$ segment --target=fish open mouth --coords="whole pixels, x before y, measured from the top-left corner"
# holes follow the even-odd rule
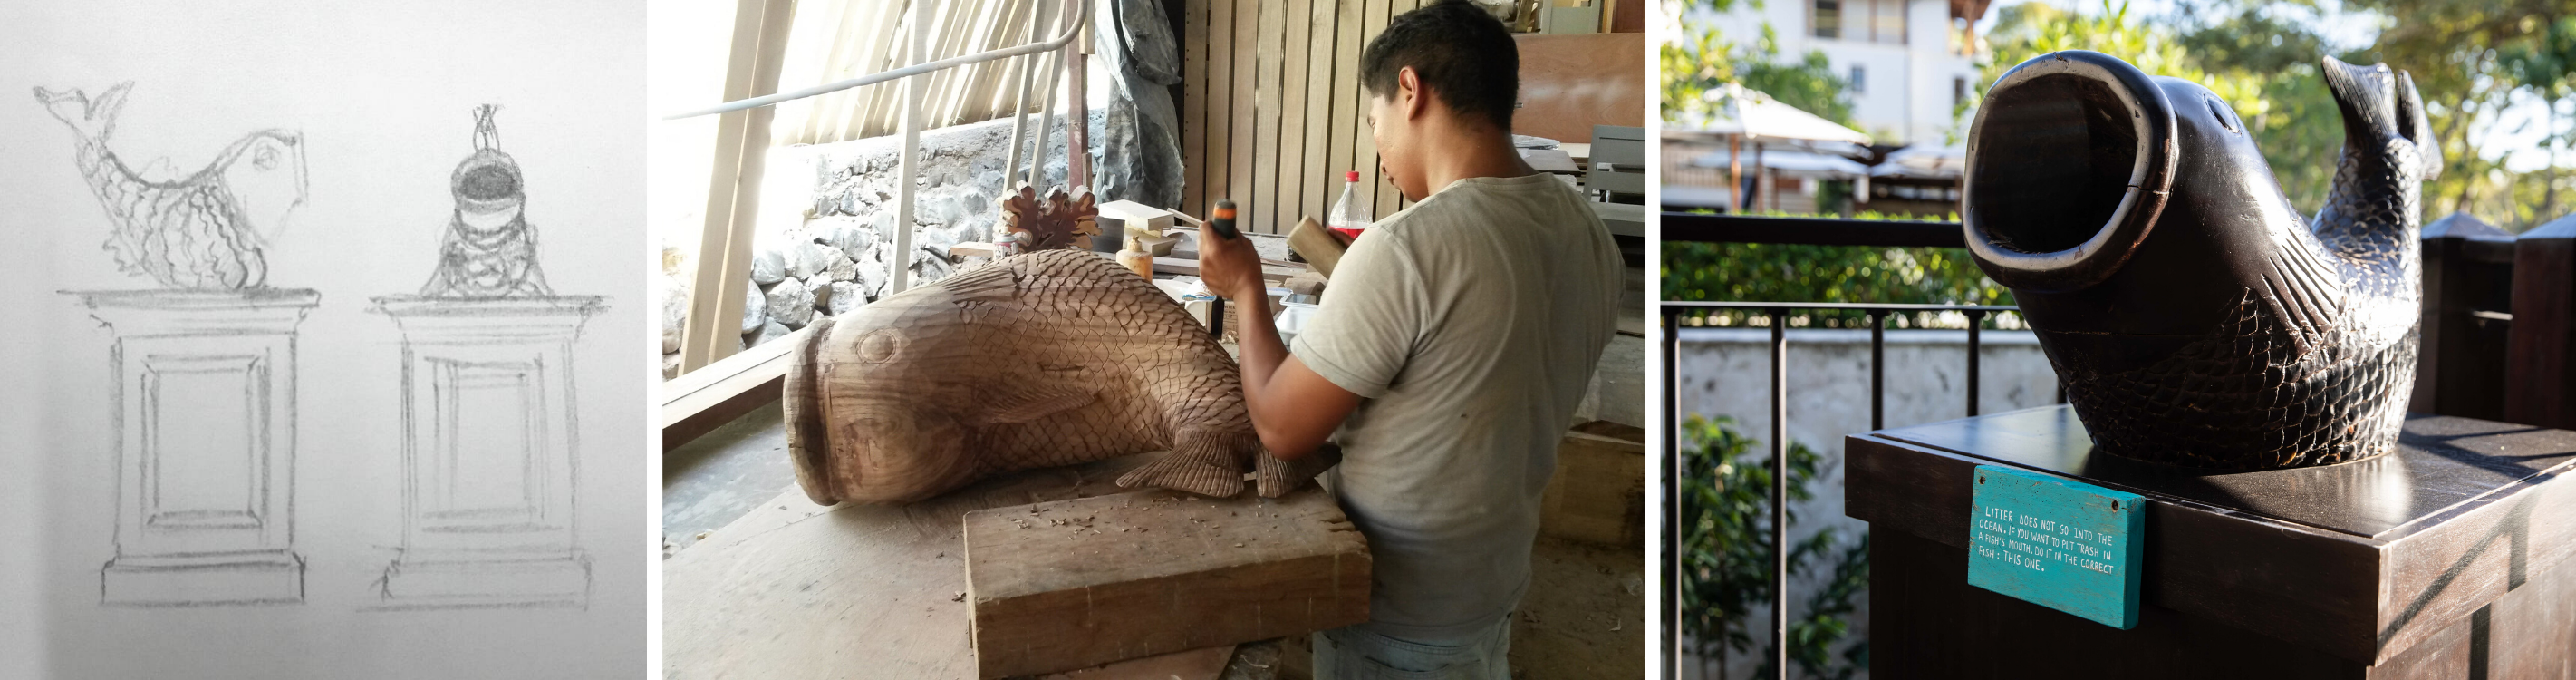
[[[2172,179],[2174,117],[2163,93],[2143,72],[2114,58],[2094,52],[2065,51],[2033,59],[2004,76],[1989,91],[1970,130],[1962,215],[1967,241],[1997,282],[2016,289],[2074,290],[2107,278],[2145,236],[2162,207]]]

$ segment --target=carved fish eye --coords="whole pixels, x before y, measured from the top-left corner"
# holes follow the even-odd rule
[[[253,155],[253,164],[257,169],[266,170],[274,169],[279,161],[279,154],[276,148],[271,146],[260,146]]]
[[[2241,134],[2241,126],[2231,114],[2228,107],[2214,97],[2203,99],[2212,115],[2225,130]]]
[[[860,338],[856,347],[858,356],[867,362],[881,363],[891,359],[900,347],[900,339],[893,329],[877,329]]]

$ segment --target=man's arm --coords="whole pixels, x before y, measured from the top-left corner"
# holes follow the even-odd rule
[[[1246,238],[1225,239],[1210,230],[1202,230],[1199,239],[1201,274],[1211,291],[1234,302],[1240,367],[1246,406],[1265,449],[1283,460],[1301,459],[1316,450],[1357,406],[1360,397],[1326,379],[1289,354],[1275,327],[1257,254]]]

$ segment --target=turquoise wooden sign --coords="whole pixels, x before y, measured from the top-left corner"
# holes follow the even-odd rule
[[[2124,630],[2135,628],[2138,616],[2144,515],[2139,495],[2008,467],[1981,465],[1976,468],[1971,520],[1968,577],[1969,584]]]

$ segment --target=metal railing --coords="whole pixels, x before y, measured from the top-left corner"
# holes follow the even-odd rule
[[[1965,415],[1974,416],[1980,413],[1981,325],[1989,315],[2018,311],[2018,307],[1989,305],[1797,302],[1658,302],[1656,306],[1663,335],[1665,458],[1663,486],[1669,502],[1664,503],[1666,610],[1668,676],[1679,678],[1683,614],[1679,605],[1680,569],[1679,482],[1687,477],[1680,468],[1678,372],[1681,320],[1724,311],[1759,312],[1769,328],[1769,381],[1771,513],[1768,535],[1773,563],[1770,568],[1772,664],[1784,678],[1788,675],[1787,499],[1788,471],[1788,330],[1793,311],[1861,312],[1870,330],[1870,428],[1885,428],[1885,332],[1888,318],[1899,314],[1958,313],[1967,316]],[[1665,242],[1709,242],[1892,247],[1965,247],[1965,232],[1959,222],[1850,220],[1823,218],[1761,217],[1666,210],[1660,217]]]
[[[1870,428],[1874,430],[1885,428],[1885,321],[1891,314],[1954,311],[1968,316],[1964,413],[1970,417],[1979,415],[1981,326],[1987,315],[2018,310],[2015,306],[1793,302],[1664,302],[1657,304],[1663,335],[1664,396],[1663,423],[1669,432],[1676,432],[1680,421],[1677,364],[1682,316],[1725,310],[1759,311],[1767,318],[1769,331],[1770,425],[1771,516],[1768,537],[1772,551],[1771,588],[1771,626],[1775,665],[1786,678],[1788,664],[1787,526],[1788,468],[1787,333],[1791,311],[1808,310],[1859,311],[1867,316],[1870,333]],[[1679,482],[1686,477],[1681,473],[1678,437],[1667,434],[1663,486],[1673,500],[1664,504],[1666,536],[1666,599],[1674,658],[1678,659],[1682,613],[1679,608],[1679,551],[1683,530],[1678,524]]]

